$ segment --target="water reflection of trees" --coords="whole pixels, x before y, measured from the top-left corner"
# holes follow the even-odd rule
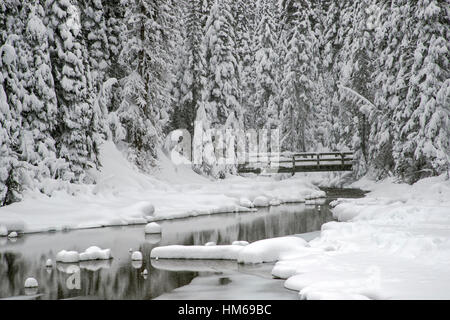
[[[0,252],[0,297],[7,297],[25,295],[23,285],[26,278],[32,276],[38,280],[39,286],[40,299],[60,299],[83,298],[110,299],[151,299],[191,282],[199,273],[193,270],[187,271],[174,271],[157,269],[152,266],[150,258],[151,249],[166,241],[156,237],[144,237],[138,249],[143,252],[144,259],[140,265],[132,264],[129,258],[76,264],[79,268],[80,284],[80,289],[71,289],[67,287],[66,281],[71,276],[70,265],[62,264],[49,269],[45,268],[45,262],[48,257],[54,257],[55,253],[50,250],[36,258],[32,255],[26,257],[15,251]],[[322,224],[333,219],[327,205],[304,206],[300,211],[298,204],[267,208],[252,214],[236,214],[226,226],[208,225],[197,231],[180,232],[170,239],[170,244],[201,245],[212,240],[220,244],[228,244],[236,240],[246,240],[250,242],[266,238],[308,232],[314,230],[319,230]],[[148,269],[148,276],[146,280],[141,274],[144,269]]]
[[[192,272],[170,272],[152,268],[150,261],[150,254],[151,246],[141,246],[140,250],[142,250],[147,258],[143,262],[142,267],[137,269],[133,268],[130,261],[125,260],[111,265],[116,267],[94,269],[81,268],[79,264],[58,264],[55,268],[47,269],[45,265],[45,256],[40,257],[37,263],[25,260],[20,253],[8,252],[0,253],[0,277],[2,281],[0,288],[0,297],[20,296],[25,294],[23,286],[25,279],[29,276],[33,276],[38,280],[39,286],[40,299],[71,299],[75,298],[118,299],[151,299],[175,288],[188,284],[197,274]],[[74,273],[70,266],[78,266],[80,281],[80,288],[68,289],[66,281]],[[141,273],[146,267],[149,272],[148,276],[145,280]]]

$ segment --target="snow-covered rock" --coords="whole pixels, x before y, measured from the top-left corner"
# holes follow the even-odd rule
[[[161,233],[161,226],[158,224],[154,222],[151,222],[146,225],[144,230],[146,234],[156,234]]]
[[[24,287],[27,288],[34,288],[38,287],[38,283],[36,279],[32,277],[28,277],[30,278],[27,278],[24,284]]]
[[[93,245],[85,250],[85,252],[79,254],[79,261],[98,260],[107,260],[112,258],[110,249],[102,249]]]
[[[131,256],[131,259],[134,261],[141,261],[143,260],[143,256],[141,252],[139,251],[134,251]]]
[[[46,263],[46,267],[50,268],[51,266],[52,268],[53,263],[51,259],[47,259]]]
[[[56,256],[56,260],[57,262],[70,263],[74,263],[79,262],[79,253],[76,251],[69,251],[63,250],[59,252],[58,252]]]
[[[216,246],[216,242],[208,242],[204,244],[206,245],[204,246]]]
[[[15,231],[11,232],[8,234],[9,239],[10,238],[17,238],[18,237],[18,233]]]
[[[269,199],[267,197],[263,196],[259,196],[254,199],[253,204],[256,207],[268,207],[270,204]]]

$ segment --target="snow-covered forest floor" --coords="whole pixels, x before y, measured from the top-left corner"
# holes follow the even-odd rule
[[[268,177],[251,177],[247,178],[234,176],[221,180],[210,180],[195,173],[190,168],[183,166],[176,166],[161,152],[159,156],[161,160],[159,169],[152,175],[142,174],[131,165],[113,143],[107,142],[101,146],[100,156],[102,163],[102,169],[90,172],[98,183],[90,185],[66,185],[59,191],[53,190],[51,198],[37,190],[29,190],[25,192],[23,201],[0,208],[0,226],[8,231],[31,232],[47,231],[145,223],[149,221],[225,212],[250,211],[255,206],[264,206],[288,202],[301,202],[310,197],[322,197],[326,194],[309,181],[298,177],[281,180]],[[49,186],[57,181],[48,181]]]

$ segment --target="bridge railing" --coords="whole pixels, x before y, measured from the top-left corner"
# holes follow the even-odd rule
[[[290,172],[327,171],[351,171],[353,162],[353,152],[332,152],[316,153],[312,152],[304,153],[295,153],[285,152],[275,154],[271,153],[249,154],[249,162],[240,166],[239,171],[242,172],[261,172],[261,169],[268,169],[272,171],[276,169],[276,172]]]

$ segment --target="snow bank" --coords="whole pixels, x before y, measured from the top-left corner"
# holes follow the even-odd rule
[[[123,155],[112,142],[106,142],[100,146],[100,160],[102,165],[99,171],[92,170],[90,173],[96,181],[96,185],[69,185],[51,180],[45,181],[45,194],[38,190],[28,190],[24,192],[23,201],[0,208],[0,224],[6,227],[8,231],[28,232],[51,231],[122,225],[141,224],[168,219],[228,212],[245,212],[252,211],[255,204],[264,206],[292,202],[304,202],[306,198],[322,198],[326,194],[301,175],[279,180],[275,178],[258,176],[248,178],[233,176],[217,181],[211,181],[193,172],[189,167],[184,165],[176,166],[160,151],[158,169],[152,176],[138,171]],[[50,198],[46,194],[51,194]]]
[[[232,244],[233,245],[245,246],[249,245],[249,242],[245,241],[233,241]]]
[[[319,236],[308,243],[310,247],[306,247],[289,256],[281,256],[272,271],[274,277],[286,279],[285,287],[298,291],[302,299],[450,299],[450,293],[450,208],[450,182],[442,176],[422,180],[413,185],[397,184],[390,180],[377,183],[366,181],[358,182],[366,188],[374,190],[364,199],[340,199],[334,203],[333,215],[341,222],[330,222],[323,225]]]
[[[75,263],[80,261],[101,260],[105,260],[112,259],[111,250],[109,249],[102,249],[95,246],[91,246],[81,253],[79,253],[76,251],[69,251],[63,250],[57,253],[56,258],[56,262],[71,263]]]

